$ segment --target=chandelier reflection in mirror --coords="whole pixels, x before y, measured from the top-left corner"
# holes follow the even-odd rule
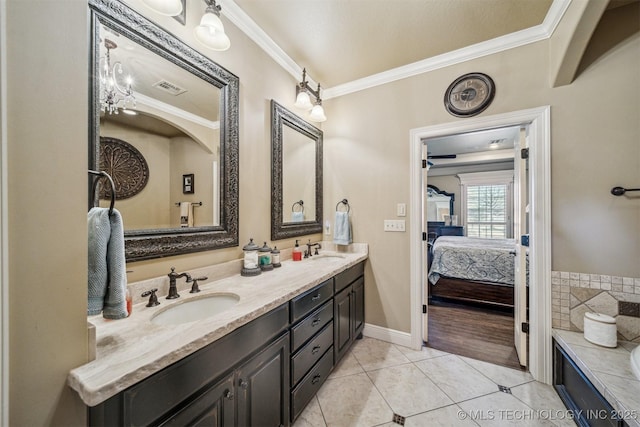
[[[106,50],[106,54],[100,58],[99,63],[100,97],[100,101],[101,111],[110,114],[118,114],[120,108],[125,112],[131,111],[127,107],[135,107],[135,99],[132,88],[133,81],[131,76],[124,77],[124,86],[119,81],[123,78],[124,71],[121,63],[117,61],[112,66],[111,62],[110,51],[117,48],[117,44],[111,40],[105,38],[104,43]]]

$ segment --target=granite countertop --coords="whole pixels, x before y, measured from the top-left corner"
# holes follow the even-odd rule
[[[585,340],[582,332],[575,332],[553,329],[553,337],[575,363],[594,386],[611,405],[617,411],[624,416],[625,422],[630,426],[640,426],[640,383],[632,373],[630,363],[630,352],[639,344],[635,343],[619,341],[617,348],[607,348],[593,344]]]
[[[120,320],[108,320],[98,316],[89,316],[89,320],[96,328],[96,359],[71,371],[68,376],[68,385],[78,393],[86,405],[95,406],[131,386],[220,338],[350,267],[366,259],[368,255],[367,244],[352,244],[339,252],[342,257],[314,257],[297,262],[283,261],[281,267],[254,277],[244,277],[237,273],[200,285],[201,293],[193,294],[179,289],[181,297],[175,300],[166,300],[166,290],[160,289],[157,296],[162,305],[155,307],[146,307],[144,302],[135,304],[132,313],[128,318]],[[200,298],[212,293],[230,293],[238,295],[240,299],[236,305],[216,316],[201,320],[168,326],[162,326],[151,323],[152,316],[159,311],[192,298]],[[240,270],[241,261],[233,263],[236,273]],[[167,277],[157,279],[168,282]],[[181,278],[182,289],[186,286]]]

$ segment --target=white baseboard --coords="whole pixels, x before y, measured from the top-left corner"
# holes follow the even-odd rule
[[[369,337],[395,344],[411,348],[411,333],[403,332],[366,323],[363,330],[363,335]]]

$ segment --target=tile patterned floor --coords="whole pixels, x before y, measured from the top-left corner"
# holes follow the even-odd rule
[[[322,387],[295,423],[293,427],[396,427],[403,424],[394,422],[394,413],[404,418],[404,425],[408,427],[443,426],[574,426],[573,421],[566,419],[568,413],[552,387],[535,381],[528,373],[424,347],[417,351],[367,337],[355,343],[350,351],[335,369]],[[509,388],[510,393],[499,390],[499,385]]]

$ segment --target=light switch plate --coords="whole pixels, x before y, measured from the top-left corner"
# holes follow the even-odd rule
[[[387,232],[405,232],[405,220],[384,220],[384,231]]]
[[[397,216],[400,217],[405,217],[406,215],[406,204],[404,203],[398,203],[397,206]]]

